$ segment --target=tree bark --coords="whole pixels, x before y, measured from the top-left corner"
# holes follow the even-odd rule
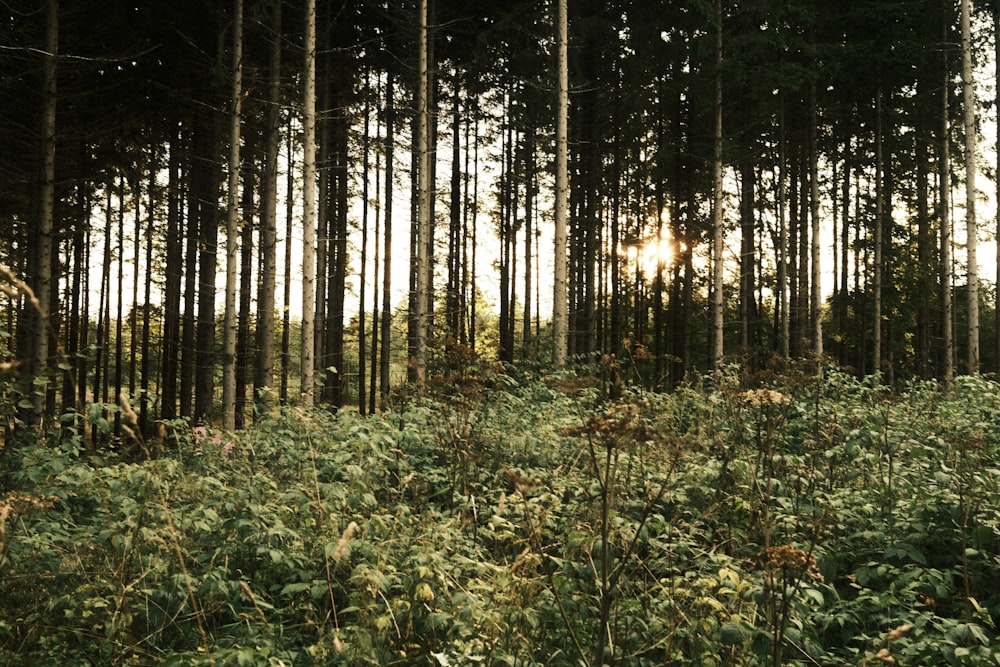
[[[722,155],[723,133],[723,98],[721,66],[723,57],[722,8],[721,0],[716,0],[715,7],[716,35],[715,44],[714,123],[713,155],[712,260],[712,347],[710,357],[713,370],[719,370],[724,352],[724,336],[723,261],[724,239],[723,214],[723,174]]]
[[[979,291],[979,281],[977,257],[978,239],[978,230],[976,216],[976,155],[977,133],[975,119],[975,96],[972,63],[970,0],[961,0],[962,67],[963,115],[965,140],[966,220],[968,323],[967,371],[972,374],[978,374],[980,370],[980,331],[978,295]]]
[[[268,101],[264,115],[265,149],[263,163],[260,224],[260,278],[257,301],[258,305],[256,337],[255,399],[265,409],[270,402],[274,370],[276,269],[277,263],[277,197],[278,161],[280,140],[282,2],[273,2],[271,21],[271,51],[270,55]]]
[[[302,405],[309,408],[314,404],[315,394],[314,368],[315,364],[315,339],[316,227],[317,223],[316,202],[316,0],[305,0],[306,23],[304,39],[305,51],[303,97],[303,122],[304,134],[303,157],[303,238],[302,283],[301,383],[300,392]]]
[[[953,279],[951,223],[951,187],[949,105],[950,72],[947,49],[942,49],[942,73],[940,130],[938,159],[939,177],[939,215],[941,227],[941,283],[943,351],[942,376],[945,384],[950,384],[954,377],[955,344],[953,319],[954,315],[952,284]],[[947,20],[943,24],[944,44],[948,40]]]
[[[428,306],[431,289],[429,268],[430,262],[429,248],[431,228],[430,212],[431,186],[431,169],[428,139],[429,110],[428,15],[428,0],[418,0],[418,53],[416,113],[415,141],[418,161],[417,169],[416,244],[416,288],[410,310],[415,316],[415,342],[412,362],[414,366],[416,385],[425,386],[429,330],[429,315]]]
[[[234,16],[233,27],[232,78],[231,83],[228,174],[226,228],[226,273],[224,307],[222,365],[223,369],[222,405],[222,428],[228,431],[234,430],[236,426],[235,404],[236,398],[237,282],[239,249],[239,197],[241,144],[243,19],[243,0],[234,0],[233,8]]]
[[[380,353],[379,384],[381,398],[387,397],[390,391],[391,333],[392,327],[391,300],[393,209],[392,205],[394,190],[395,133],[394,76],[390,71],[387,75],[386,94],[386,127],[385,150],[386,155],[385,180],[385,200],[388,204],[385,209],[383,252],[383,271],[381,329],[382,340]]]
[[[555,202],[553,329],[553,361],[558,368],[567,364],[568,324],[567,247],[568,189],[568,35],[567,0],[558,0],[556,33],[557,49],[557,102],[556,125]]]

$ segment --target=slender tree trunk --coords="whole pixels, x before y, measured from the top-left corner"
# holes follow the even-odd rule
[[[749,371],[756,367],[755,356],[755,347],[758,343],[755,329],[757,313],[756,296],[756,275],[755,201],[756,178],[755,166],[751,160],[743,164],[741,171],[741,208],[740,212],[741,228],[740,284],[741,349]]]
[[[260,278],[257,301],[258,305],[256,336],[255,398],[263,409],[270,404],[274,370],[276,270],[277,260],[277,187],[280,138],[282,2],[274,2],[272,6],[271,25],[271,43],[268,102],[264,114],[265,150],[264,154],[261,198],[260,263]]]
[[[350,121],[345,111],[337,114],[334,120],[334,141],[335,167],[333,180],[335,187],[333,191],[335,216],[331,219],[334,225],[331,243],[331,280],[328,292],[329,308],[327,316],[327,349],[333,370],[328,380],[332,389],[331,401],[335,407],[343,406],[348,374],[347,361],[344,354],[346,277],[348,244],[349,170],[348,163]],[[338,98],[338,106],[345,107],[350,101],[342,94]]]
[[[953,281],[951,223],[951,185],[949,107],[950,72],[947,49],[942,49],[942,74],[940,131],[938,160],[939,176],[939,214],[941,229],[941,267],[943,360],[942,371],[944,382],[949,385],[954,377],[955,344],[954,339],[954,312],[952,286]],[[945,41],[948,35],[947,22],[942,22]]]
[[[215,348],[216,338],[215,334],[216,328],[215,316],[218,231],[218,205],[220,176],[217,172],[218,166],[207,162],[198,167],[198,189],[194,196],[198,198],[199,218],[199,236],[198,303],[196,336],[195,403],[194,422],[206,422],[211,418],[213,411],[216,362]],[[215,119],[209,119],[211,138],[202,155],[209,160],[216,152],[218,145]]]
[[[715,5],[716,34],[715,47],[715,77],[713,161],[713,198],[712,217],[713,236],[712,247],[713,269],[712,306],[712,337],[711,364],[714,370],[719,370],[724,352],[723,252],[724,248],[723,208],[723,181],[722,148],[723,141],[722,78],[721,68],[723,57],[722,0],[716,0]]]
[[[358,404],[359,414],[364,416],[367,411],[366,381],[367,369],[367,334],[366,330],[367,320],[367,305],[366,300],[369,222],[370,126],[370,69],[366,69],[364,87],[365,94],[362,145],[362,213],[361,230],[362,234],[359,279],[358,340]],[[374,299],[377,305],[377,293]],[[377,247],[376,249],[376,265],[377,263]]]
[[[963,114],[965,139],[966,221],[968,321],[968,342],[967,359],[968,373],[978,374],[980,370],[980,332],[978,295],[979,291],[979,281],[977,257],[978,231],[976,216],[976,149],[977,139],[975,119],[975,96],[972,63],[970,0],[961,0],[962,66]]]
[[[242,92],[243,0],[234,0],[233,9],[234,15],[233,34],[232,73],[230,105],[229,149],[226,230],[226,273],[224,307],[222,362],[223,370],[222,407],[223,418],[222,425],[224,430],[234,430],[236,426],[235,404],[236,400],[237,283],[239,248],[239,188],[240,180]]]
[[[314,404],[315,394],[314,371],[316,276],[316,175],[317,171],[316,158],[316,0],[305,0],[306,25],[304,39],[305,51],[303,97],[303,122],[304,134],[303,157],[303,248],[302,271],[302,304],[301,399],[303,406],[310,407]]]
[[[813,350],[816,359],[818,373],[822,374],[824,349],[823,340],[822,311],[821,256],[820,248],[819,155],[817,142],[818,124],[815,83],[811,82],[809,87],[810,121],[810,176],[811,190],[810,201],[811,237],[811,307]]]
[[[535,131],[533,127],[528,130],[524,140],[525,168],[525,207],[524,227],[525,231],[524,250],[524,298],[522,326],[523,357],[527,360],[529,356],[532,339],[531,327],[532,309],[532,273],[534,260],[532,254],[532,242],[534,234],[534,223],[535,149]]]
[[[165,239],[165,260],[161,362],[160,415],[163,420],[169,421],[177,418],[177,385],[179,366],[179,354],[181,287],[183,269],[181,220],[180,209],[181,198],[180,169],[180,129],[175,125],[170,138],[168,163],[167,212]]]
[[[151,337],[150,325],[151,321],[151,299],[153,276],[154,219],[157,208],[157,192],[156,181],[158,169],[158,159],[154,148],[149,174],[148,211],[149,215],[148,230],[145,240],[144,279],[144,291],[142,307],[142,332],[139,375],[140,388],[139,399],[139,418],[138,423],[140,434],[144,435],[148,434],[148,424],[150,400],[149,390],[150,386],[150,367]]]
[[[568,322],[567,249],[568,241],[567,229],[568,207],[568,37],[567,0],[557,0],[557,78],[556,151],[554,268],[553,327],[554,342],[553,361],[558,368],[567,364]]]
[[[242,197],[243,225],[240,235],[240,275],[239,279],[236,348],[235,397],[234,403],[235,429],[245,428],[247,413],[247,388],[253,369],[251,342],[251,324],[252,296],[254,288],[253,263],[253,240],[254,226],[253,219],[256,172],[256,162],[252,156],[257,152],[256,133],[250,133],[247,137],[247,151],[248,159],[243,160],[243,188]]]
[[[873,307],[873,363],[872,368],[876,376],[883,371],[882,338],[882,325],[883,259],[883,218],[885,214],[885,190],[886,186],[883,144],[882,92],[880,87],[876,94],[875,158],[876,162],[876,207],[872,245],[873,249],[873,265],[872,269],[873,285],[872,291]]]
[[[121,405],[124,370],[124,279],[125,247],[124,243],[125,231],[125,180],[122,176],[119,180],[119,195],[118,199],[119,211],[117,235],[117,279],[115,341],[115,357],[114,364],[115,372],[114,401],[115,405]],[[114,420],[114,432],[116,436],[120,435],[121,417],[121,412],[116,412]]]
[[[182,417],[193,417],[194,380],[197,361],[197,353],[195,348],[196,332],[198,245],[200,237],[200,218],[198,201],[201,194],[198,183],[202,167],[199,153],[194,152],[204,139],[200,132],[193,132],[187,141],[185,174],[183,178],[187,183],[187,227],[183,262],[184,266],[184,308],[182,318],[179,399],[180,405],[178,414]]]
[[[416,263],[416,288],[411,309],[415,316],[415,342],[413,363],[415,370],[415,380],[418,386],[426,384],[426,371],[429,329],[429,318],[428,305],[431,291],[429,267],[430,263],[429,249],[431,228],[430,212],[431,186],[431,169],[428,139],[429,109],[428,16],[428,0],[418,0],[418,66],[417,71],[416,126],[417,180]]]
[[[780,315],[776,324],[779,342],[778,348],[782,358],[787,360],[790,355],[790,322],[788,284],[789,250],[789,241],[786,199],[787,170],[784,107],[784,99],[782,96],[779,121],[779,150],[777,184],[778,230],[777,309]]]
[[[50,341],[50,328],[48,307],[53,294],[53,270],[52,255],[54,243],[56,148],[57,71],[59,43],[59,0],[49,0],[46,4],[45,33],[42,61],[42,100],[40,112],[41,162],[36,204],[37,223],[29,227],[29,260],[27,271],[34,298],[25,300],[19,328],[19,351],[26,350],[21,362],[26,362],[24,375],[29,382],[40,377],[48,365]],[[28,389],[33,404],[30,419],[37,424],[48,409],[43,391]]]
[[[289,115],[287,131],[286,182],[285,233],[283,280],[281,355],[279,398],[281,405],[287,405],[289,400],[289,381],[291,361],[291,352],[290,348],[291,338],[291,277],[293,221],[295,179],[294,174],[294,136],[292,119]]]
[[[380,396],[386,398],[390,391],[391,335],[392,331],[391,300],[392,254],[392,235],[393,209],[392,205],[394,190],[395,133],[394,76],[390,71],[387,75],[386,94],[386,128],[385,151],[386,156],[385,179],[385,200],[388,204],[385,208],[385,215],[383,249],[383,282],[382,291],[383,297],[381,319],[382,341],[380,353]]]
[[[452,110],[451,122],[452,126],[452,143],[451,186],[449,206],[449,223],[447,269],[446,312],[446,321],[449,334],[457,342],[460,338],[459,328],[463,317],[460,308],[460,272],[464,259],[461,253],[462,196],[461,151],[461,104],[459,71],[456,67],[453,79]]]

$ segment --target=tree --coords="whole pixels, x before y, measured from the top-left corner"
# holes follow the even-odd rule
[[[568,35],[567,0],[557,0],[556,32],[557,52],[556,160],[555,165],[555,207],[553,324],[553,359],[556,366],[561,367],[567,364],[568,324],[567,244],[568,182],[568,115],[569,111],[568,84]]]
[[[413,362],[418,386],[425,384],[428,346],[430,331],[430,315],[428,306],[432,289],[430,268],[431,226],[431,169],[429,139],[428,135],[430,119],[429,107],[428,22],[428,0],[418,0],[418,37],[417,48],[418,54],[416,108],[415,143],[418,162],[417,166],[416,239],[416,261],[414,269],[416,273],[416,288],[410,308],[415,320],[415,345]]]
[[[315,290],[316,274],[315,270],[316,252],[316,104],[316,0],[305,0],[306,17],[304,41],[305,49],[303,92],[303,218],[302,301],[301,399],[304,406],[313,406],[315,395],[314,367],[315,363]]]
[[[256,400],[263,405],[267,405],[273,383],[275,336],[275,304],[277,253],[277,214],[278,162],[280,142],[282,7],[281,1],[272,3],[270,31],[271,43],[269,68],[268,97],[264,115],[265,149],[263,159],[260,224],[260,278],[257,301],[258,305],[256,336],[256,365],[254,381]]]
[[[975,118],[975,96],[972,65],[971,25],[970,8],[971,0],[961,0],[962,66],[963,119],[965,140],[966,236],[967,258],[967,286],[968,332],[967,369],[969,373],[977,374],[980,369],[979,279],[977,258],[978,232],[976,217],[976,154],[977,134]]]
[[[236,428],[236,356],[237,324],[236,311],[239,238],[239,200],[242,98],[243,94],[243,0],[233,0],[232,88],[230,114],[228,178],[226,228],[226,278],[223,328],[224,332],[222,358],[223,366],[222,427],[228,431]]]
[[[53,254],[55,211],[57,90],[57,66],[59,54],[59,0],[46,0],[44,43],[41,50],[42,64],[40,123],[40,168],[36,194],[35,223],[29,226],[27,275],[32,294],[22,297],[23,308],[18,330],[18,352],[24,366],[23,375],[30,380],[41,377],[49,362],[51,330],[49,325],[50,307],[53,293]],[[33,413],[30,418],[37,422],[47,409],[44,391],[32,391]]]
[[[712,253],[712,337],[711,364],[713,369],[719,370],[724,353],[724,294],[723,258],[724,244],[723,191],[723,97],[722,74],[723,52],[723,17],[721,0],[715,0],[715,75],[713,160]]]

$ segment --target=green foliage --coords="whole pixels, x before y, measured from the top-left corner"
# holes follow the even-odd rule
[[[1000,386],[982,377],[961,378],[949,389],[925,382],[894,391],[831,370],[817,377],[788,377],[750,389],[722,373],[708,390],[693,382],[670,394],[649,394],[566,373],[548,376],[486,365],[456,364],[449,382],[376,418],[296,409],[262,416],[252,429],[234,435],[172,421],[163,442],[145,444],[161,458],[142,461],[91,458],[75,425],[99,426],[100,408],[81,420],[72,415],[32,446],[20,448],[11,491],[0,497],[0,663],[12,665],[522,665],[734,665],[999,664],[1000,560]]]

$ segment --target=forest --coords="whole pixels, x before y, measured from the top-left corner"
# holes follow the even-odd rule
[[[556,3],[512,2],[347,3],[215,2],[56,3],[23,1],[4,4],[0,118],[6,354],[33,395],[35,418],[89,403],[136,402],[144,432],[176,416],[241,429],[262,404],[318,404],[373,412],[399,386],[422,383],[456,345],[505,363],[588,364],[605,355],[630,359],[631,381],[668,391],[690,374],[737,360],[748,372],[807,357],[889,382],[997,371],[995,261],[980,267],[976,250],[997,234],[975,217],[994,217],[996,8],[942,0],[846,3],[772,2],[569,2],[562,15]]]
[[[1000,665],[1000,383],[997,92],[1000,88],[1000,3],[965,0],[632,0],[357,0],[2,1],[0,16],[0,664],[21,665]]]

